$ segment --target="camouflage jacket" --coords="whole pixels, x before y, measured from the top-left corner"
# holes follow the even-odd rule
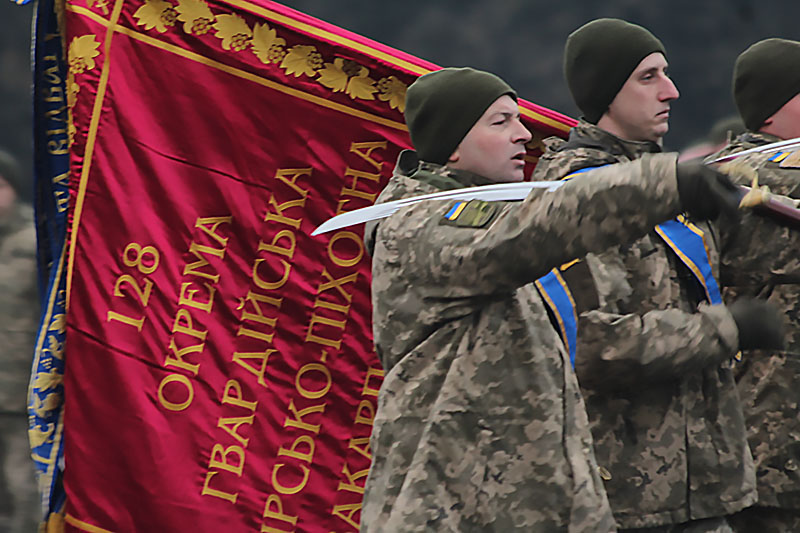
[[[13,211],[0,221],[0,413],[27,414],[27,391],[33,357],[34,345],[39,319],[39,307],[37,293],[36,264],[36,238],[32,212],[29,206],[17,204]]]
[[[800,509],[800,417],[798,409],[800,402],[800,287],[800,277],[796,276],[798,257],[796,230],[778,225],[769,218],[747,215],[754,219],[753,232],[758,247],[774,255],[778,265],[768,271],[769,279],[765,280],[749,276],[746,270],[728,268],[723,270],[730,274],[723,278],[725,300],[733,300],[741,296],[765,298],[784,311],[787,325],[787,346],[784,352],[753,351],[744,353],[742,360],[734,366],[749,434],[749,443],[755,460],[759,505],[796,509]],[[757,170],[760,185],[768,185],[772,192],[800,199],[800,152],[796,152],[793,159],[786,157],[777,162],[778,154],[744,156],[738,160]],[[775,137],[745,132],[712,158],[733,153],[780,140]],[[753,267],[768,268],[766,264]]]
[[[572,268],[568,278],[578,309],[576,371],[585,399],[595,445],[595,451],[614,515],[620,528],[649,527],[729,514],[754,503],[756,495],[753,462],[746,440],[743,417],[729,359],[737,352],[738,330],[726,306],[701,303],[699,284],[661,237],[652,231],[632,244],[619,245],[600,253],[589,254]],[[534,180],[557,180],[581,168],[605,165],[623,170],[617,163],[635,160],[661,150],[655,143],[627,142],[583,121],[573,129],[568,142],[551,138],[534,172]],[[700,224],[714,274],[719,278],[719,234],[706,224]],[[577,175],[571,181],[592,179],[596,171]]]
[[[615,526],[597,470],[583,401],[564,346],[549,320],[542,299],[531,282],[570,257],[644,234],[654,223],[679,211],[676,179],[661,179],[675,161],[656,156],[634,162],[628,174],[605,172],[596,181],[567,184],[553,193],[536,190],[522,203],[468,204],[459,215],[454,201],[428,201],[405,207],[379,223],[367,224],[366,243],[373,256],[372,275],[373,330],[376,349],[385,370],[371,442],[373,462],[366,486],[362,514],[362,531],[487,531],[608,532]],[[479,176],[430,165],[404,166],[408,151],[400,156],[398,169],[378,202],[485,183]]]

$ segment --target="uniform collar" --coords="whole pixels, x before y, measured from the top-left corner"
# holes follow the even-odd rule
[[[480,175],[459,169],[453,169],[446,166],[419,160],[415,151],[405,150],[399,155],[394,174],[405,176],[419,181],[440,190],[450,190],[468,187],[492,184],[491,180]]]
[[[657,153],[662,152],[661,145],[651,141],[631,141],[622,139],[603,129],[582,119],[571,129],[568,141],[561,146],[558,151],[568,150],[578,148],[594,148],[611,154],[618,157],[622,157],[632,160],[639,159],[644,153]]]

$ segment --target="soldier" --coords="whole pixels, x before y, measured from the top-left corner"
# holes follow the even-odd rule
[[[741,300],[726,307],[722,302],[716,278],[720,264],[717,244],[723,237],[713,227],[682,217],[666,219],[642,239],[568,263],[542,280],[554,277],[564,279],[575,303],[568,311],[576,314],[575,368],[586,403],[599,467],[619,530],[657,532],[732,531],[725,517],[755,502],[754,464],[746,442],[744,422],[730,361],[739,349],[776,346],[781,344],[781,318],[775,309],[755,300]],[[660,153],[663,136],[667,133],[670,105],[680,94],[667,74],[668,63],[662,43],[645,28],[617,19],[598,19],[571,33],[565,45],[564,67],[568,86],[584,118],[571,130],[568,142],[551,138],[534,172],[534,179],[584,181],[593,179],[593,168],[610,169]],[[554,307],[553,314],[563,316],[564,312]],[[662,154],[663,158],[675,158],[678,154]]]
[[[608,532],[615,527],[597,470],[585,410],[570,361],[532,281],[571,257],[645,234],[657,222],[686,209],[709,218],[731,202],[731,183],[715,172],[696,167],[677,167],[674,158],[657,154],[629,163],[621,172],[598,170],[594,180],[568,183],[555,192],[533,191],[524,202],[428,201],[405,207],[380,222],[367,224],[364,240],[373,257],[372,276],[373,327],[376,350],[386,371],[371,439],[373,462],[366,485],[361,519],[363,531],[559,531]],[[520,121],[515,92],[501,79],[489,73],[463,68],[442,70],[421,77],[407,89],[405,117],[416,152],[401,153],[394,176],[377,201],[384,202],[436,191],[523,179],[525,143],[532,137]],[[720,351],[729,352],[737,337],[731,320],[725,336],[719,338]],[[697,185],[696,194],[678,195],[683,182]]]
[[[39,315],[36,274],[36,244],[32,208],[19,200],[20,176],[18,165],[10,154],[0,151],[0,312],[2,316],[0,320],[0,531],[19,532],[36,531],[40,517],[37,491],[28,440],[27,393]]]
[[[725,286],[723,295],[726,300],[746,296],[754,296],[768,300],[783,310],[788,321],[787,343],[785,351],[747,351],[734,369],[743,405],[750,446],[755,461],[758,496],[758,503],[731,518],[736,531],[769,533],[800,531],[800,416],[798,412],[800,381],[800,288],[797,277],[792,278],[781,274],[788,269],[772,269],[769,280],[753,279],[744,271],[725,269],[731,276],[723,279]],[[739,56],[735,65],[733,80],[734,101],[748,130],[737,138],[713,158],[800,136],[800,42],[774,38],[755,43]],[[735,162],[756,170],[759,183],[768,186],[773,192],[800,199],[800,149],[796,147],[776,153],[745,155]],[[776,227],[771,220],[759,216],[755,243],[783,263],[797,261],[797,250],[788,227]]]

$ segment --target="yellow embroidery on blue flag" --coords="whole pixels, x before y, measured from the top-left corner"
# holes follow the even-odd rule
[[[478,200],[471,200],[469,201],[458,201],[452,205],[445,214],[442,222],[448,225],[478,228],[486,226],[492,220],[499,209],[499,205],[497,203]]]
[[[445,216],[448,220],[455,220],[462,211],[466,207],[467,203],[466,201],[457,201],[453,206],[447,213]]]

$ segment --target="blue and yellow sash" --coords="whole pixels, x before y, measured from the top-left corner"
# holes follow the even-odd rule
[[[713,275],[708,251],[705,244],[703,231],[680,214],[679,216],[656,226],[655,231],[689,269],[703,287],[706,298],[712,305],[722,304],[722,300],[719,287]],[[568,351],[571,363],[574,364],[577,340],[577,312],[574,299],[561,273],[579,260],[575,260],[552,270],[534,283],[553,314],[559,326],[561,337]],[[570,179],[576,175],[599,167],[588,167],[571,173],[563,179]]]
[[[567,269],[567,264],[560,267],[552,269],[552,271],[534,282],[543,298],[554,315],[559,327],[561,337],[567,349],[573,368],[575,356],[577,337],[577,312],[575,302],[569,289],[561,274],[561,269]]]

